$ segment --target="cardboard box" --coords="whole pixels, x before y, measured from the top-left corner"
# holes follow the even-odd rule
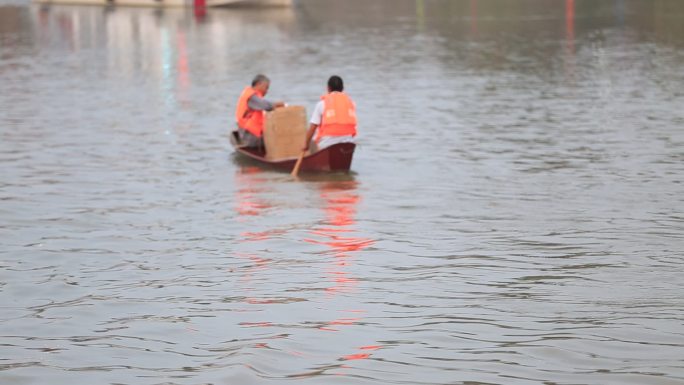
[[[266,113],[265,117],[264,134],[264,143],[266,151],[266,157],[270,160],[278,160],[298,157],[305,142],[307,129],[307,118],[305,106],[288,106]]]

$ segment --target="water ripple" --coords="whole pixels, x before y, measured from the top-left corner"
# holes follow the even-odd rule
[[[0,0],[0,180],[0,383],[25,384],[267,384],[292,381],[310,384],[681,384],[684,380],[683,286],[681,274],[684,227],[682,75],[684,10],[679,2],[551,2],[540,0],[409,1],[405,0],[302,0],[288,9],[210,9],[205,16],[191,11],[85,7],[33,6],[22,0]],[[273,79],[269,96],[312,108],[332,71],[339,73],[358,105],[359,137],[351,174],[303,175],[300,181],[232,155],[227,139],[235,99],[255,70],[255,63]],[[260,36],[246,46],[246,36]]]

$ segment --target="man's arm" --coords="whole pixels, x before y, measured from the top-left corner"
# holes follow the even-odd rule
[[[259,111],[271,111],[276,108],[285,106],[283,102],[277,102],[273,103],[267,100],[256,95],[252,95],[248,100],[248,105],[249,109]]]
[[[324,101],[319,101],[316,106],[312,114],[310,122],[310,126],[307,132],[306,141],[302,150],[304,151],[308,151],[310,146],[311,141],[317,128],[319,127],[322,122],[322,116],[324,109]]]
[[[311,123],[306,135],[306,139],[304,147],[303,146],[302,151],[308,151],[310,146],[311,141],[318,126],[317,124]]]

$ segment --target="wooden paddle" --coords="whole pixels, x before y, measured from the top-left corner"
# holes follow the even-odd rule
[[[305,150],[301,152],[293,169],[291,173],[291,174],[293,177],[297,177],[299,171],[304,157],[307,151]]]

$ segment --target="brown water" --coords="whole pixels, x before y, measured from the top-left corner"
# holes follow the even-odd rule
[[[0,0],[0,384],[684,384],[684,1],[550,0],[303,0],[291,9],[211,9],[204,15],[182,10],[30,5],[23,0]],[[329,74],[342,74],[359,110],[360,137],[351,175],[315,176],[296,183],[286,174],[261,169],[234,156],[227,139],[237,94],[257,71],[272,77],[271,97],[313,108]]]

